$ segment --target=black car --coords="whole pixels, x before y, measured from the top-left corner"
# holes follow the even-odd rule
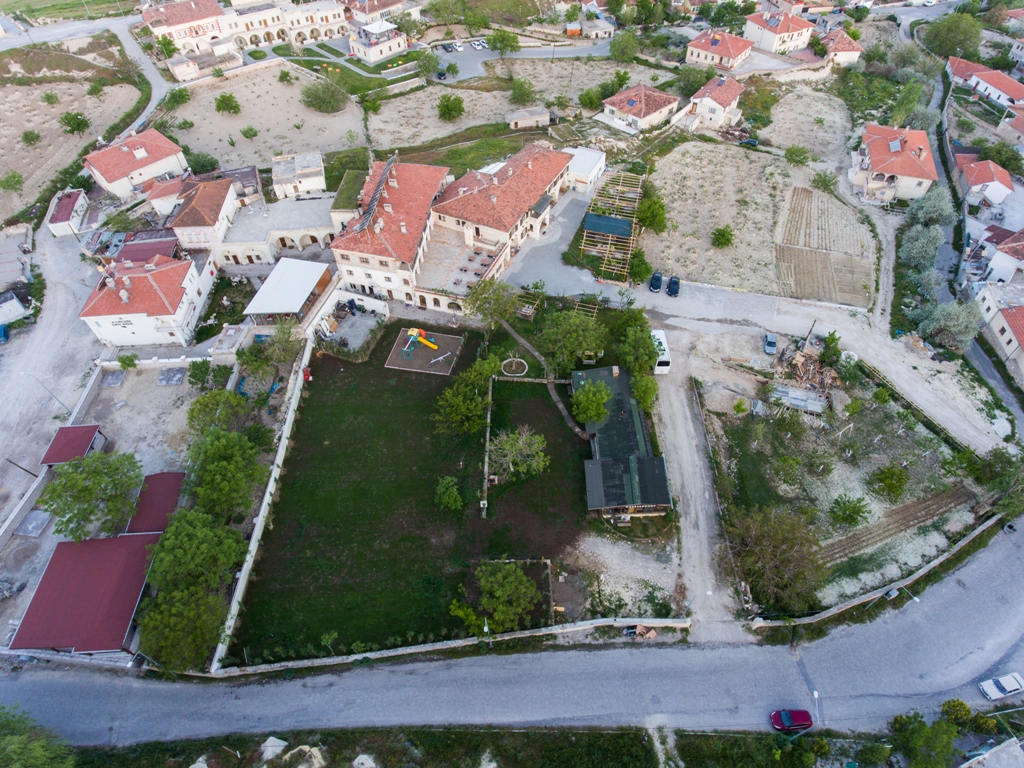
[[[448,43],[443,43],[442,46],[443,50],[450,53],[454,51],[454,46]]]
[[[649,287],[652,292],[661,292],[663,277],[661,272],[654,272],[650,280]]]
[[[445,70],[441,69],[439,69],[437,73],[437,78],[440,80],[445,80],[447,76],[447,74]]]
[[[677,297],[680,290],[680,278],[676,276],[672,276],[669,281],[666,292],[669,297]]]

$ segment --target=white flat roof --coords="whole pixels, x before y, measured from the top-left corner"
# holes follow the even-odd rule
[[[379,34],[386,31],[396,29],[395,25],[388,22],[383,19],[381,19],[376,22],[365,25],[362,29],[371,34]]]
[[[244,311],[246,315],[255,314],[285,314],[299,311],[325,272],[329,272],[327,264],[317,262],[310,262],[294,259],[284,258],[279,260],[274,269]]]
[[[573,159],[569,162],[569,172],[589,177],[595,169],[605,162],[605,153],[600,151],[590,149],[581,147],[570,147],[560,150],[573,155]]]

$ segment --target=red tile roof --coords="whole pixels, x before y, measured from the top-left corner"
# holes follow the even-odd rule
[[[115,143],[105,148],[89,153],[85,159],[85,166],[97,170],[109,183],[124,178],[135,171],[182,152],[181,148],[155,129],[149,129],[137,135],[127,137],[124,141]]]
[[[407,264],[413,264],[430,212],[431,206],[448,172],[446,167],[404,163],[395,163],[390,176],[398,187],[386,182],[372,218],[361,232],[354,232],[355,220],[349,223],[348,230],[339,234],[331,243],[331,249],[398,259]],[[386,162],[376,162],[368,180],[364,184],[361,202],[363,206],[367,205],[382,178]],[[406,229],[405,234],[400,230],[403,222]],[[384,223],[377,231],[377,221]],[[385,204],[391,206],[391,211],[386,211]]]
[[[993,225],[986,228],[983,239],[986,242],[990,242],[997,246],[1015,234],[1015,231]]]
[[[998,182],[1008,189],[1013,190],[1013,184],[1009,173],[1004,169],[990,160],[986,160],[965,165],[962,170],[969,187]]]
[[[716,77],[711,80],[691,97],[691,101],[709,98],[724,108],[729,108],[745,89],[743,85],[734,79],[727,77]]]
[[[688,44],[688,48],[704,51],[728,58],[735,59],[751,49],[754,45],[753,41],[724,32],[715,30],[710,30],[702,33]]]
[[[984,72],[976,73],[971,77],[976,78],[980,81],[1001,92],[1016,102],[1024,101],[1024,84],[1017,81],[1000,71],[988,71]]]
[[[993,71],[984,65],[961,58],[955,57],[949,57],[948,62],[948,67],[953,76],[966,81],[975,73]]]
[[[125,533],[156,533],[166,531],[170,516],[176,508],[182,485],[185,477],[185,473],[167,472],[145,476],[143,483],[143,487],[136,504],[135,512],[128,525]]]
[[[841,29],[834,29],[822,37],[821,40],[829,53],[852,52],[863,52],[863,48],[847,34],[845,30]]]
[[[1001,310],[1002,314],[1019,345],[1024,343],[1024,306],[1015,306]]]
[[[1015,9],[1006,12],[1006,15],[1010,18],[1019,20],[1024,19],[1024,9]]]
[[[40,463],[42,465],[51,466],[68,462],[76,458],[84,457],[88,451],[99,429],[99,425],[60,426],[48,447]]]
[[[162,256],[157,256],[144,264],[133,263],[132,268],[118,262],[109,265],[80,313],[80,318],[93,317],[144,314],[151,317],[174,315],[185,293],[183,284],[193,263],[187,260],[180,261]],[[123,301],[120,295],[122,290],[127,292],[128,301]],[[106,279],[113,279],[114,287],[108,287]],[[130,285],[125,285],[125,277],[129,280]]]
[[[803,18],[787,13],[780,13],[760,12],[744,17],[749,21],[775,35],[797,33],[814,28],[815,25]]]
[[[512,157],[494,175],[471,171],[449,186],[434,207],[435,212],[509,233],[524,214],[539,201],[553,181],[565,170],[573,156],[553,150],[538,142],[526,146]]]
[[[181,191],[184,177],[179,176],[168,180],[160,181],[148,181],[143,186],[146,190],[146,199],[150,201],[166,197],[179,195]]]
[[[1020,230],[1007,237],[1000,240],[997,245],[997,249],[1001,252],[1020,261],[1024,261],[1024,230]]]
[[[11,643],[12,649],[69,649],[75,653],[122,651],[148,572],[149,547],[157,542],[159,534],[121,536],[114,538],[58,543]]]
[[[890,174],[934,181],[939,180],[927,133],[921,130],[891,128],[874,124],[866,124],[861,142],[868,152],[872,172]],[[917,154],[921,147],[921,155]]]
[[[227,198],[233,194],[233,180],[226,178],[213,181],[201,181],[190,179],[183,181],[181,187],[182,202],[166,225],[170,227],[209,227],[215,225]]]
[[[1010,124],[1012,128],[1019,133],[1024,134],[1024,106],[1015,106],[1011,105],[1008,109],[1013,113],[1014,117]]]
[[[653,114],[671,105],[677,104],[681,98],[669,94],[642,83],[640,83],[603,100],[604,104],[612,107],[619,111],[641,119]]]
[[[355,0],[355,4],[353,5],[353,9],[369,15],[380,10],[389,8],[402,4],[402,0]]]
[[[50,217],[49,222],[54,224],[61,223],[65,223],[71,220],[74,209],[83,193],[81,190],[72,190],[62,193]]]
[[[166,3],[142,11],[142,15],[148,25],[165,25],[171,27],[188,24],[223,15],[222,9],[215,0],[175,0],[177,1]]]

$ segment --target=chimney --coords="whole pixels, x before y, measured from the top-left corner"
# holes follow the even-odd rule
[[[116,282],[114,278],[110,277],[106,277],[104,282],[107,287],[111,289],[116,289]]]
[[[494,177],[492,177],[494,186],[497,186],[499,182],[498,183],[498,179],[495,175]]]
[[[492,204],[496,204],[497,202],[497,196],[492,194],[490,197]]]
[[[612,369],[612,373],[613,377],[618,377],[620,373],[619,368],[618,366],[613,366]]]
[[[134,263],[130,260],[125,260],[122,262],[125,268],[134,268]]]
[[[532,160],[529,160],[527,165],[529,170],[532,170]]]
[[[129,276],[125,276],[121,279],[123,279],[123,283],[126,288],[132,287],[131,286],[131,281]]]
[[[407,230],[405,222],[400,222],[400,230],[402,234],[407,234]]]
[[[919,146],[918,149],[918,157],[920,158],[924,158],[926,154],[926,150],[924,146]]]
[[[129,303],[129,294],[127,290],[122,289],[119,293],[122,303]]]

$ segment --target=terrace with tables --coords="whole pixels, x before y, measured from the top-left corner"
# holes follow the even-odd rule
[[[429,245],[421,263],[416,282],[419,287],[461,294],[478,281],[496,276],[508,249],[508,243],[498,243],[489,248],[479,243],[466,246],[463,233],[436,226],[430,236]]]

